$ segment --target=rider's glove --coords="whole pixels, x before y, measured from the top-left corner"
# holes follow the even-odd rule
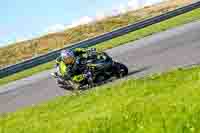
[[[83,74],[85,78],[89,78],[92,77],[92,73],[89,71],[87,72],[84,74]]]

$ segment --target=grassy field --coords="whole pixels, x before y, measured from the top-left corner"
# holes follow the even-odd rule
[[[100,87],[89,91],[83,92],[79,95],[76,95],[60,97],[48,103],[41,105],[29,108],[13,113],[1,115],[0,120],[0,133],[23,133],[28,131],[30,133],[103,133],[178,133],[196,133],[200,132],[200,101],[200,67],[194,67],[189,69],[180,69],[161,74],[155,74],[149,77],[138,79],[130,79],[126,81],[122,81]]]
[[[112,31],[113,30],[120,27],[143,20],[150,17],[158,15],[177,8],[186,4],[188,4],[192,2],[192,0],[169,0],[162,3],[151,6],[146,7],[135,11],[130,11],[126,13],[115,16],[107,17],[104,19],[100,20],[87,24],[68,29],[63,30],[65,31],[54,33],[50,33],[34,39],[20,42],[17,42],[11,45],[9,45],[5,47],[0,48],[0,68],[4,67],[8,65],[15,64],[23,60],[29,59],[36,56],[43,54],[44,54],[53,50],[62,48],[70,45],[76,42],[82,41],[82,40],[94,37],[101,34]]]
[[[143,38],[143,37],[147,36],[175,27],[185,24],[190,22],[195,21],[200,19],[200,9],[197,9],[190,12],[176,17],[163,22],[159,23],[153,25],[140,30],[135,31],[130,33],[123,36],[121,36],[97,45],[95,47],[99,49],[100,51],[108,49],[119,46],[120,45]],[[44,64],[34,68],[26,70],[22,72],[0,79],[0,85],[2,85],[8,83],[8,82],[16,80],[27,77],[36,73],[53,68],[54,64],[53,62],[49,62],[51,63]]]

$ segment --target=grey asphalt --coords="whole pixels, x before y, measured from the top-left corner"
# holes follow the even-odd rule
[[[151,74],[151,73],[167,71],[179,67],[186,67],[191,65],[200,64],[200,22],[198,21],[179,27],[164,32],[158,33],[153,35],[137,41],[129,43],[125,45],[117,47],[107,51],[114,59],[127,65],[129,69],[131,77],[135,77],[142,76]],[[52,78],[50,74],[53,70],[40,73],[28,78],[17,81],[0,87],[0,113],[7,112],[13,112],[20,109],[27,107],[36,105],[40,103],[44,103],[55,98],[55,97],[69,94],[69,91],[60,88],[56,85],[56,81]]]

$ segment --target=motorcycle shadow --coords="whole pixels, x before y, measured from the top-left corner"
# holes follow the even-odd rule
[[[151,68],[152,67],[147,66],[136,70],[130,71],[127,76],[124,77],[127,77],[132,76],[139,73],[143,72]]]

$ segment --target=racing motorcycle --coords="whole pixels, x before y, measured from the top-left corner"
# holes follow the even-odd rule
[[[57,82],[58,83],[60,87],[68,89],[74,89],[91,88],[104,83],[110,79],[114,77],[117,79],[121,78],[127,75],[128,75],[128,68],[123,64],[113,60],[107,53],[103,52],[100,53],[94,57],[82,60],[81,59],[80,68],[83,73],[83,74],[74,78],[70,80],[64,80],[61,75],[60,77],[59,75],[56,76]]]

